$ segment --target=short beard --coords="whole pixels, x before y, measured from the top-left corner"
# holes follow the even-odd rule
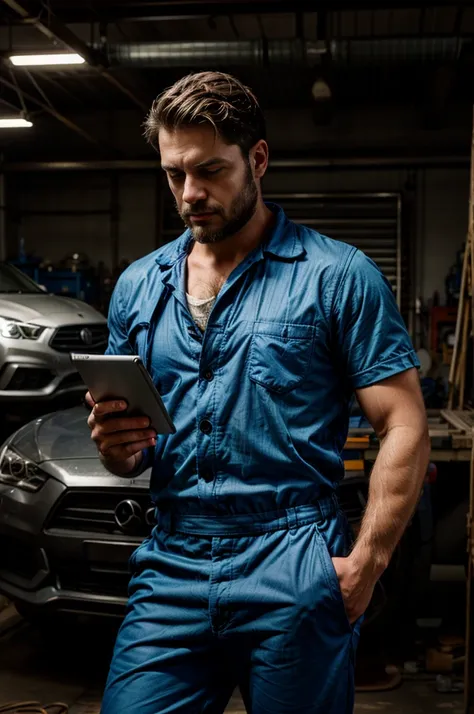
[[[190,221],[184,216],[180,214],[186,226],[191,229],[194,240],[202,244],[211,244],[220,242],[238,233],[248,223],[255,213],[258,201],[258,190],[249,164],[248,163],[244,186],[242,190],[234,200],[231,205],[228,219],[219,231],[212,231],[203,227],[193,227]]]

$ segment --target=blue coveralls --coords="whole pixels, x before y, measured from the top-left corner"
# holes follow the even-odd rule
[[[348,523],[337,505],[336,488],[344,472],[341,454],[347,435],[349,406],[353,391],[419,365],[388,283],[373,262],[357,249],[289,221],[281,209],[269,203],[276,217],[270,237],[236,267],[219,293],[204,335],[200,334],[186,305],[185,265],[192,239],[190,232],[131,265],[119,279],[111,304],[109,353],[136,353],[144,360],[175,423],[176,435],[158,437],[156,447],[144,456],[152,465],[151,492],[157,507],[158,526],[132,556],[128,611],[118,636],[102,706],[102,714],[222,713],[235,685],[239,683],[252,714],[348,714],[353,708],[353,663],[359,627],[349,624],[331,557],[346,555],[351,544]]]

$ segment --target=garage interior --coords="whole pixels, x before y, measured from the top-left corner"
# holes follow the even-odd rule
[[[59,368],[71,350],[105,351],[109,302],[117,279],[129,264],[179,236],[183,229],[157,155],[143,138],[143,122],[155,97],[187,72],[211,69],[232,73],[255,91],[267,118],[270,165],[263,184],[264,197],[281,205],[291,219],[360,248],[378,264],[390,282],[421,363],[420,378],[430,426],[431,462],[417,510],[373,599],[362,632],[356,674],[356,712],[375,711],[409,714],[447,710],[456,714],[474,714],[474,676],[472,623],[474,560],[474,371],[472,286],[474,278],[474,2],[363,2],[287,0],[224,1],[0,0],[0,263],[15,270],[4,282],[26,276],[37,303],[47,292],[59,297],[58,315],[72,299],[90,306],[86,327],[70,325],[66,316],[50,327],[57,359],[47,365],[30,355],[8,360],[6,351],[19,335],[27,341],[29,300],[2,312],[23,290],[0,288],[0,389],[2,445],[0,469],[0,712],[39,711],[49,702],[65,703],[47,712],[97,713],[118,625],[125,612],[127,572],[117,567],[89,569],[49,554],[57,588],[81,593],[85,606],[35,608],[35,583],[47,572],[32,544],[35,537],[61,540],[75,531],[95,542],[126,542],[131,552],[149,532],[152,523],[145,479],[132,484],[111,476],[107,484],[86,432],[83,385],[75,371]],[[45,521],[31,511],[15,514],[32,522],[30,540],[16,539],[12,514],[1,505],[8,491],[17,488],[20,477],[5,464],[31,436],[20,428],[36,422],[53,442],[50,455],[20,474],[33,495],[48,478],[64,479]],[[355,530],[362,517],[370,471],[379,447],[372,429],[357,410],[352,415],[344,457],[346,474],[341,502]],[[140,524],[117,522],[124,499],[140,510]],[[238,691],[226,711],[245,712]],[[66,481],[59,462],[72,463],[77,458]],[[30,592],[29,605],[14,594]],[[25,709],[10,702],[36,702]]]

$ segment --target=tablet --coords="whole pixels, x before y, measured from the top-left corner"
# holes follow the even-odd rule
[[[72,353],[70,357],[73,364],[78,371],[96,402],[121,399],[127,402],[128,406],[125,412],[127,416],[148,416],[151,421],[150,425],[159,434],[166,434],[175,433],[176,429],[156,388],[140,357],[135,355],[108,355],[80,354]]]

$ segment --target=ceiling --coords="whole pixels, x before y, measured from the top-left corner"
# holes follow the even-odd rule
[[[341,105],[368,103],[410,103],[429,91],[433,105],[445,109],[450,102],[471,103],[474,97],[474,2],[444,2],[435,6],[407,2],[387,3],[370,1],[353,3],[334,0],[325,3],[266,0],[251,2],[181,2],[83,0],[39,2],[24,0],[0,0],[0,111],[7,113],[25,112],[48,126],[60,124],[88,144],[94,144],[95,135],[76,120],[81,113],[132,110],[143,116],[155,95],[187,71],[212,68],[233,72],[255,89],[265,109],[287,106],[312,107],[311,86],[321,76],[331,85],[334,100]],[[86,58],[87,64],[69,68],[13,69],[7,58],[10,54],[62,50],[74,50]],[[9,154],[26,140],[0,139],[0,148]]]

